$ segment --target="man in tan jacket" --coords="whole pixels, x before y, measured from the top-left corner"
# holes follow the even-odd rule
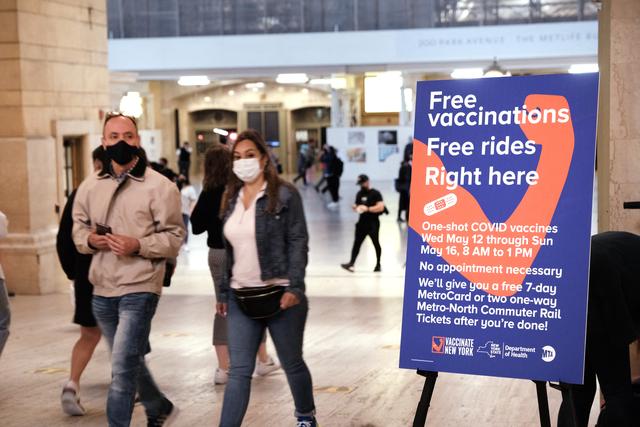
[[[109,160],[109,168],[87,178],[78,189],[73,209],[73,240],[79,252],[93,255],[89,275],[90,282],[94,284],[93,311],[101,330],[112,350],[112,380],[107,399],[107,416],[110,427],[130,426],[136,389],[145,408],[149,426],[167,425],[176,417],[177,409],[158,389],[144,362],[152,320],[161,292],[166,258],[177,256],[185,233],[182,222],[180,195],[177,186],[147,166],[140,152],[140,140],[135,119],[121,114],[109,114],[105,119],[102,142]]]

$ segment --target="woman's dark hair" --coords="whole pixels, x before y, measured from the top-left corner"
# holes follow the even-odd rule
[[[107,166],[109,162],[106,156],[106,153],[103,146],[99,144],[99,146],[95,148],[92,152],[92,159],[94,162],[97,161],[101,164],[101,171],[107,171]]]
[[[210,191],[218,187],[225,187],[229,179],[229,176],[231,172],[231,159],[229,155],[229,150],[221,144],[215,144],[208,149],[205,155],[204,168],[204,174],[203,187],[205,191]]]
[[[231,146],[230,158],[233,162],[233,152],[238,143],[245,140],[252,141],[260,153],[266,160],[265,166],[263,172],[267,186],[265,191],[267,198],[267,206],[266,211],[269,213],[275,213],[278,202],[278,196],[280,185],[289,185],[278,177],[276,168],[270,156],[265,142],[261,134],[257,131],[253,129],[247,129],[239,134],[237,138]],[[232,171],[229,175],[229,180],[223,198],[221,206],[221,216],[229,209],[230,201],[236,198],[241,188],[245,184]]]

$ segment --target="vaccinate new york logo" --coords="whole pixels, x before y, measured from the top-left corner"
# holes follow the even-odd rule
[[[432,336],[432,343],[431,345],[432,349],[432,353],[440,354],[444,354],[445,348],[445,337],[441,336]]]

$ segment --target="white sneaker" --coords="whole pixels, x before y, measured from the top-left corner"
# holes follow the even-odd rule
[[[331,210],[337,209],[339,205],[338,206],[338,202],[331,202],[327,204],[327,208]]]
[[[86,412],[80,403],[80,400],[77,391],[75,387],[68,382],[63,388],[61,398],[61,403],[63,411],[67,414],[73,416],[83,416]]]
[[[217,368],[214,375],[214,384],[226,384],[228,381],[228,372],[225,370],[218,368]]]
[[[256,366],[255,373],[260,376],[265,376],[274,371],[280,369],[280,365],[275,362],[269,355],[266,362],[262,362],[258,359]]]
[[[185,243],[182,247],[183,251],[188,253],[189,251],[190,253],[190,249],[188,245],[186,244]]]

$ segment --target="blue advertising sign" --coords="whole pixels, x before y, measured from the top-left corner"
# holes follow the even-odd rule
[[[419,82],[417,88],[410,211],[400,358],[400,368],[582,383],[584,360],[598,83],[598,74],[571,74],[465,80]]]

